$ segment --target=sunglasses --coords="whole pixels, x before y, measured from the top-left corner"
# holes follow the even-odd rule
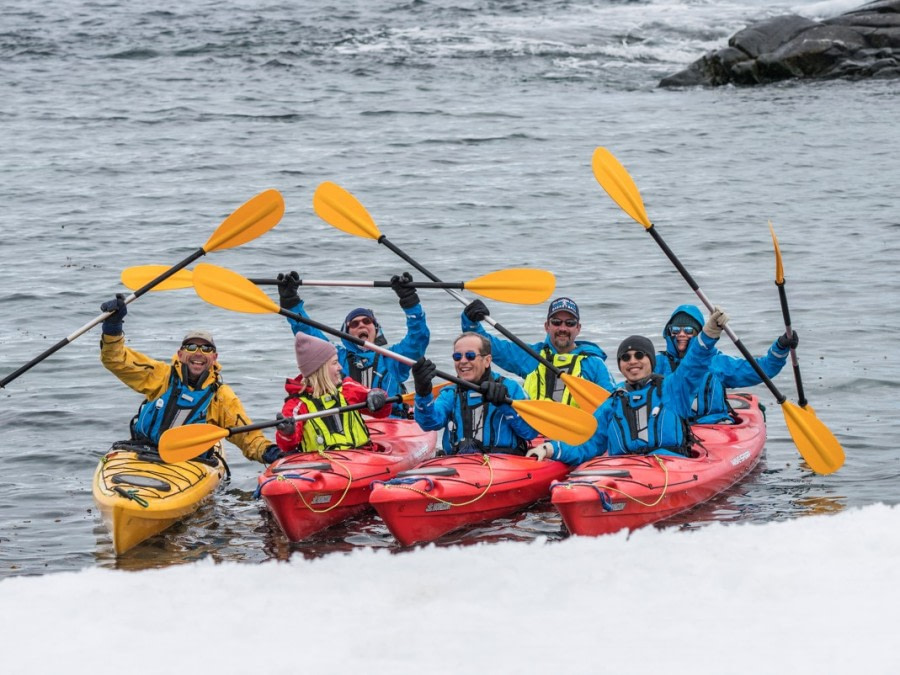
[[[550,324],[556,327],[561,326],[564,322],[567,327],[573,328],[578,325],[578,319],[566,319],[552,318],[548,320]]]
[[[208,354],[216,351],[216,348],[214,346],[207,344],[202,344],[188,343],[182,345],[181,349],[187,352],[192,353],[198,351],[198,350],[205,354]]]
[[[633,357],[637,361],[641,360],[648,356],[644,351],[635,351],[633,352],[627,352],[620,357],[619,360],[626,363],[631,361]]]
[[[347,324],[348,328],[354,328],[358,327],[362,325],[372,325],[373,321],[368,317],[362,317],[353,320]]]
[[[696,331],[695,326],[680,326],[672,325],[669,329],[670,335],[675,336],[682,332],[689,336],[694,335]]]
[[[467,361],[473,361],[479,356],[483,356],[483,355],[474,351],[466,351],[465,353],[455,352],[452,355],[453,360],[457,362],[461,361],[465,357]]]

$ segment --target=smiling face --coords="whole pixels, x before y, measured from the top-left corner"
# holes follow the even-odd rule
[[[572,314],[566,311],[559,311],[549,317],[545,323],[545,329],[550,338],[551,343],[559,353],[569,353],[576,347],[575,340],[580,332],[580,324],[578,319]]]
[[[337,356],[337,354],[328,360],[324,365],[327,374],[333,383],[336,385],[340,384],[343,380],[343,375],[342,368]]]
[[[454,344],[454,353],[461,354],[461,359],[457,362],[454,356],[454,362],[456,373],[461,379],[471,382],[480,382],[485,372],[490,366],[492,358],[490,354],[486,355],[482,354],[483,342],[477,335],[467,335],[458,339]],[[469,356],[475,356],[471,360]]]
[[[192,378],[198,377],[205,371],[209,370],[217,360],[217,353],[212,345],[206,341],[198,338],[192,338],[184,343],[177,353],[178,360],[187,367],[189,373]],[[204,352],[203,349],[210,349],[211,347],[212,351]],[[195,348],[193,352],[189,350]]]
[[[647,378],[652,374],[653,368],[648,354],[642,351],[630,350],[620,356],[618,364],[620,371],[629,383],[635,383]]]

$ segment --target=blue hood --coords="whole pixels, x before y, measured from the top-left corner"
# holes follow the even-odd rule
[[[679,305],[672,313],[665,325],[662,332],[666,345],[666,353],[677,359],[679,358],[676,344],[669,334],[669,328],[675,316],[682,313],[687,314],[696,320],[701,329],[704,324],[705,320],[702,313],[698,307],[694,305]]]

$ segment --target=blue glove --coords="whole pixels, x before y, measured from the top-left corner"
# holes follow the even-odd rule
[[[781,336],[777,339],[777,344],[780,350],[796,349],[799,342],[799,337],[796,330],[792,330],[791,336],[789,339],[786,333]]]
[[[283,456],[281,451],[278,446],[273,444],[268,447],[265,451],[262,456],[262,461],[267,464],[270,464],[281,458]]]
[[[125,295],[121,294],[116,294],[115,299],[104,302],[100,307],[101,311],[106,312],[111,312],[113,313],[102,322],[102,333],[107,335],[118,336],[123,334],[123,320],[127,313],[127,306],[124,301]]]
[[[369,411],[374,413],[381,409],[386,403],[387,395],[385,391],[378,388],[374,388],[367,393],[366,400],[366,405]]]

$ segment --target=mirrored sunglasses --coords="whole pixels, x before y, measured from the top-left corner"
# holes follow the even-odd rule
[[[457,362],[461,361],[464,355],[467,361],[474,361],[476,357],[483,355],[474,351],[466,351],[465,353],[455,352],[452,355],[453,360]]]
[[[208,354],[216,351],[216,348],[214,346],[207,344],[202,344],[188,343],[182,345],[181,349],[190,353],[196,352],[198,350],[205,354]]]
[[[548,320],[550,324],[556,327],[561,326],[564,322],[567,327],[571,328],[578,325],[578,319],[566,319],[552,318]]]
[[[673,325],[669,327],[670,335],[675,336],[682,332],[689,336],[694,335],[696,331],[695,326],[679,326]]]
[[[627,352],[618,359],[623,362],[630,362],[634,358],[637,362],[643,359],[648,355],[643,351],[638,350],[633,352]]]

